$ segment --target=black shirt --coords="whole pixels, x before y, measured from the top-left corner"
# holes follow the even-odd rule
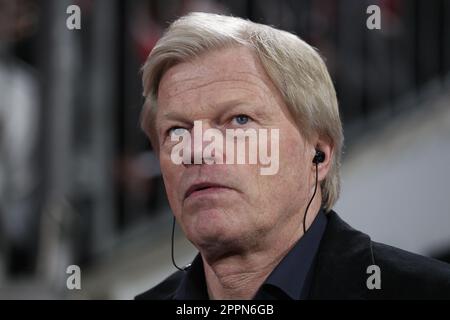
[[[257,292],[254,298],[258,300],[275,299],[306,299],[308,296],[314,269],[314,264],[319,245],[327,224],[327,218],[323,209],[321,209],[310,227],[305,234],[294,246],[275,268],[268,277]],[[199,253],[194,260],[191,266],[186,272],[174,296],[175,300],[195,300],[200,299],[205,300],[209,299],[207,289],[202,260]]]

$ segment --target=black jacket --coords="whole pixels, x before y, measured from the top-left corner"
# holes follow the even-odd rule
[[[332,210],[328,215],[328,223],[318,251],[313,278],[309,295],[309,299],[450,299],[450,265],[445,263],[372,241],[369,236],[352,228],[342,220]],[[136,299],[172,299],[175,292],[183,276],[183,272],[178,271],[152,289],[137,296]],[[379,266],[381,273],[381,289],[367,289],[367,280],[371,273],[367,274],[367,266],[375,264]]]

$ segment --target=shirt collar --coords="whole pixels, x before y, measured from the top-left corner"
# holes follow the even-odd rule
[[[326,227],[327,221],[324,210],[321,209],[310,227],[304,236],[300,238],[294,246],[275,268],[263,284],[257,294],[256,299],[260,296],[268,285],[273,286],[281,290],[292,299],[303,299],[307,297],[315,258],[318,250],[321,239]]]
[[[282,291],[291,299],[301,299],[306,298],[309,291],[309,286],[312,274],[314,261],[318,250],[321,239],[326,227],[327,221],[324,210],[322,208],[317,215],[313,223],[307,231],[281,261],[269,276],[255,295],[255,299],[263,299],[267,298],[271,287],[275,287]],[[208,300],[207,289],[203,266],[203,262],[200,254],[198,254],[187,271],[174,295],[174,300]]]

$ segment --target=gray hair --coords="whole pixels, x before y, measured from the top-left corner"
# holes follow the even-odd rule
[[[340,186],[340,164],[343,141],[343,133],[334,86],[324,62],[315,49],[295,35],[272,27],[235,17],[204,13],[191,13],[174,21],[150,53],[142,69],[145,102],[141,118],[141,126],[152,141],[152,136],[156,137],[154,123],[159,82],[163,74],[171,67],[179,63],[191,60],[206,52],[231,47],[244,46],[253,50],[266,72],[282,95],[302,134],[310,141],[313,133],[328,137],[333,145],[334,151],[330,171],[321,184],[322,204],[328,212],[339,198]],[[156,149],[158,144],[152,143]]]

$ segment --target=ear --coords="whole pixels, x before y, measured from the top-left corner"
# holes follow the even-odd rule
[[[314,156],[317,149],[324,153],[325,157],[324,161],[318,164],[318,181],[320,182],[324,180],[330,170],[334,153],[334,147],[329,137],[325,137],[319,136],[314,145],[315,149],[314,150]],[[313,168],[315,171],[315,166],[313,163]]]

